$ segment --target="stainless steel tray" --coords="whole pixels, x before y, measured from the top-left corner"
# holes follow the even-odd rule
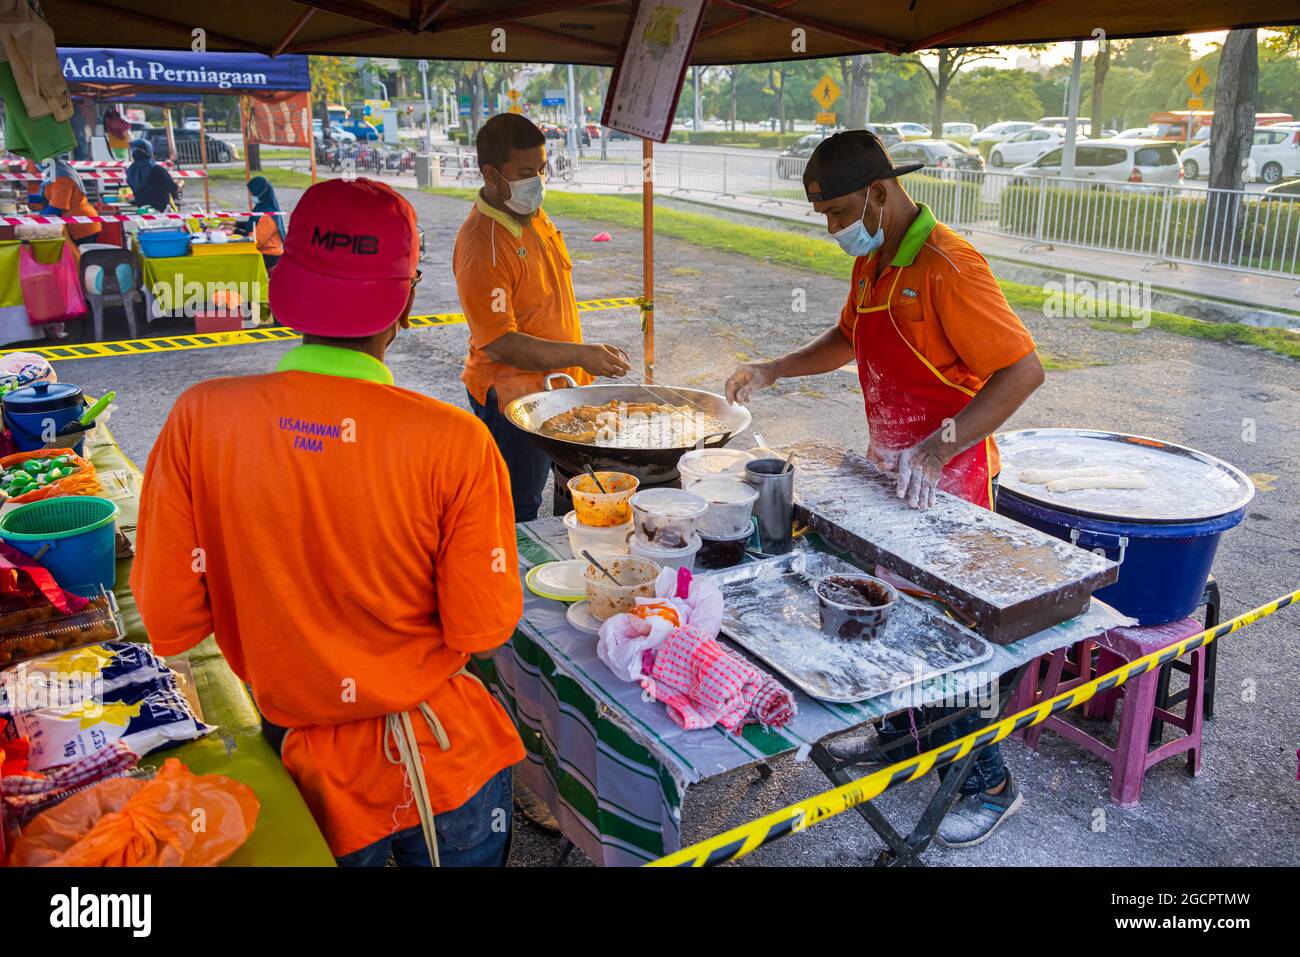
[[[809,695],[828,702],[849,703],[870,699],[928,679],[981,663],[993,656],[993,647],[980,636],[952,620],[935,607],[902,594],[881,637],[873,641],[843,640],[822,633],[817,600],[812,587],[817,577],[836,572],[861,572],[858,568],[834,556],[810,551],[798,551],[778,558],[755,562],[713,573],[710,577],[721,589],[724,599],[723,634]]]

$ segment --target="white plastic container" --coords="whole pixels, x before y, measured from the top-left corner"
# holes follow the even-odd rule
[[[725,448],[714,448],[696,449],[684,453],[679,460],[678,467],[683,489],[689,489],[694,483],[705,479],[729,476],[743,479],[745,465],[755,457],[747,450]]]
[[[607,556],[623,556],[629,554],[627,540],[634,527],[631,520],[621,525],[608,527],[588,526],[578,521],[576,511],[570,511],[565,515],[563,520],[567,531],[570,548],[574,558],[581,558],[584,548],[596,557]]]
[[[708,501],[689,492],[673,488],[654,488],[638,492],[631,500],[636,536],[643,542],[660,548],[677,549],[687,546],[696,533],[698,521],[708,510]]]
[[[699,520],[698,531],[715,536],[727,536],[749,527],[753,507],[759,493],[754,487],[738,479],[728,478],[710,478],[692,484],[690,492],[708,501],[708,511]]]
[[[630,554],[634,557],[647,559],[656,563],[662,567],[677,569],[684,567],[693,572],[696,556],[702,546],[702,540],[698,534],[693,535],[689,543],[682,548],[660,548],[643,540],[637,535],[633,534],[629,541]]]

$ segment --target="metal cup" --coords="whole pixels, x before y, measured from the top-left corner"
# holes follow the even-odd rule
[[[759,545],[762,552],[773,555],[789,553],[792,549],[793,497],[794,466],[787,467],[786,461],[778,458],[767,458],[748,462],[745,467],[746,480],[758,490],[759,496],[754,507],[754,514],[757,520]]]

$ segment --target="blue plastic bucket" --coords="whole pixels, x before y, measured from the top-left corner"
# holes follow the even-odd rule
[[[191,236],[185,229],[151,229],[138,232],[138,240],[141,252],[148,258],[173,258],[191,254]]]
[[[22,452],[43,449],[51,438],[69,424],[76,421],[85,411],[84,397],[80,387],[66,383],[41,382],[14,390],[3,397],[3,421],[11,433],[16,451]],[[79,438],[73,450],[78,454],[82,454],[85,438]]]
[[[1223,515],[1181,523],[1146,522],[1102,518],[1054,509],[1028,500],[1003,487],[999,492],[996,511],[1041,531],[1091,550],[1098,550],[1121,565],[1117,582],[1096,592],[1094,596],[1146,626],[1179,620],[1191,614],[1199,605],[1222,534],[1244,521],[1245,506]]]
[[[111,591],[116,584],[116,519],[120,511],[117,504],[107,499],[91,496],[60,496],[24,505],[0,516],[0,539],[32,558],[47,569],[63,589],[74,589],[88,585],[101,585]]]

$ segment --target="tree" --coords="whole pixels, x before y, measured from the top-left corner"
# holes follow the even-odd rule
[[[934,91],[934,96],[931,129],[934,136],[939,137],[942,133],[944,110],[949,87],[958,70],[973,63],[983,60],[1004,58],[996,47],[989,46],[972,46],[968,47],[942,48],[937,51],[937,65],[932,69],[919,58],[915,60],[924,71]]]
[[[1003,120],[1036,120],[1046,112],[1035,91],[1035,75],[1022,69],[1000,69],[992,67],[981,67],[963,73],[954,80],[951,96],[959,98],[969,120],[982,128],[992,123]]]
[[[1241,193],[1244,172],[1253,142],[1256,88],[1259,76],[1257,29],[1231,30],[1221,47],[1210,148],[1209,191],[1206,204],[1206,214],[1202,227],[1201,248],[1203,257],[1221,261],[1234,261],[1240,245]]]
[[[851,57],[840,57],[840,66],[843,90],[847,91],[847,104],[840,117],[841,123],[845,128],[852,129],[864,128],[869,120],[872,68],[871,56],[866,54],[857,54]]]
[[[331,102],[343,104],[347,102],[349,93],[355,87],[357,76],[355,65],[339,56],[329,56],[311,55],[308,60],[310,82],[312,90],[318,98],[318,104],[315,108],[315,115],[321,119],[323,131],[329,128],[329,119],[328,107]]]

